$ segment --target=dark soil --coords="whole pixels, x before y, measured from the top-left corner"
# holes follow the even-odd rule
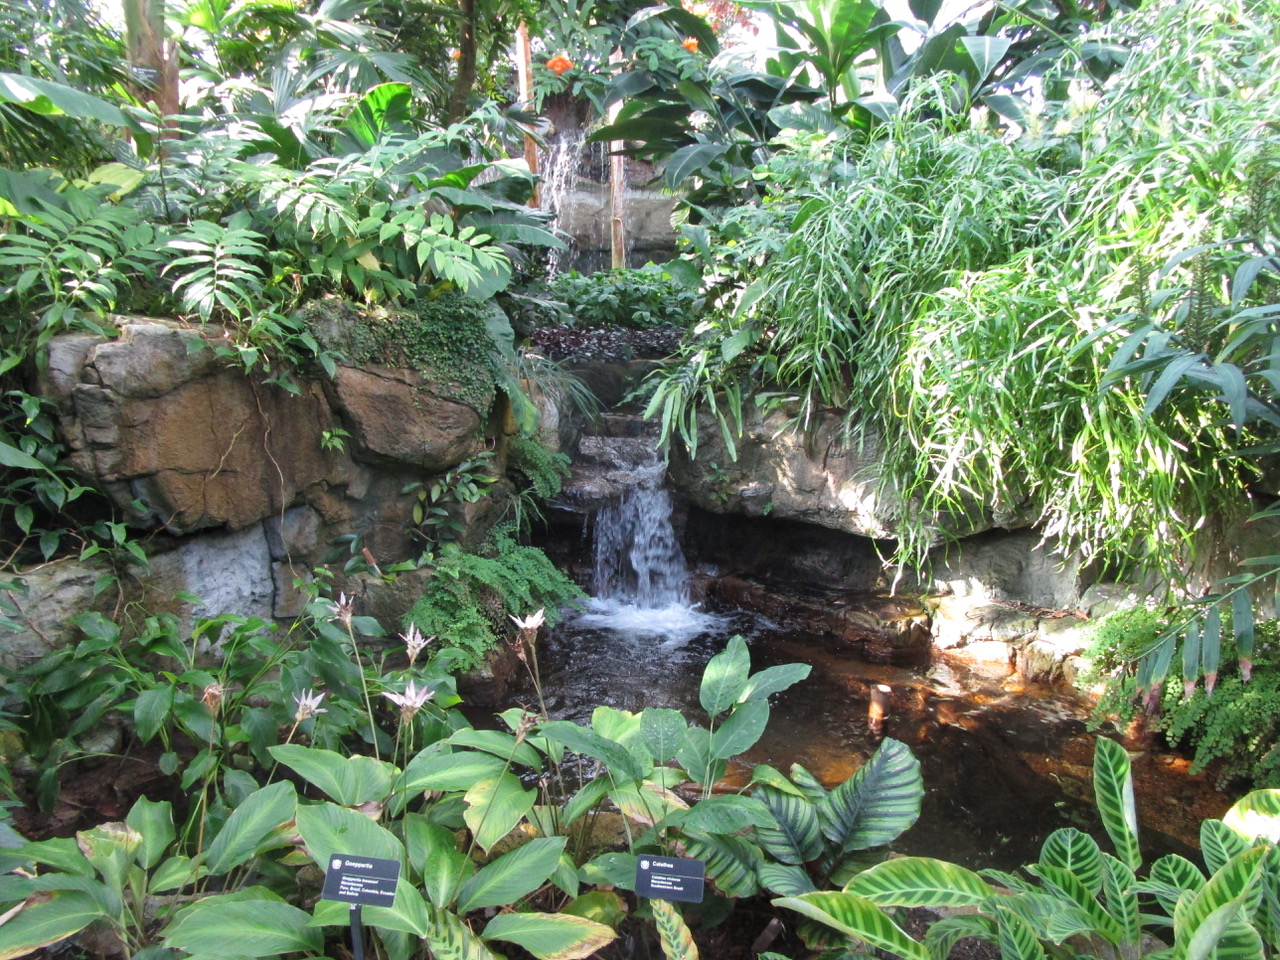
[[[624,362],[636,359],[660,359],[671,355],[677,348],[684,334],[682,328],[658,327],[641,330],[619,327],[596,329],[583,329],[561,325],[538,328],[531,336],[532,343],[537,350],[553,360]]]

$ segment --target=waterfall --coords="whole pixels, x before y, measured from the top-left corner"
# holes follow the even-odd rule
[[[622,601],[642,610],[655,610],[688,604],[688,570],[671,522],[671,501],[667,491],[653,481],[632,487],[619,499],[601,510],[596,518],[595,563],[593,590],[596,599]]]
[[[587,143],[582,132],[576,131],[564,137],[558,137],[550,142],[540,160],[541,178],[541,207],[555,215],[550,226],[568,233],[567,208],[578,185],[579,173]],[[566,251],[554,250],[549,252],[547,262],[548,276],[555,276],[564,268],[566,259],[571,261],[575,252],[571,249]]]

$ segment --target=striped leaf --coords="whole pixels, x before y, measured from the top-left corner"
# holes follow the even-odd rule
[[[787,793],[771,786],[759,786],[752,794],[766,805],[776,820],[777,827],[756,827],[756,838],[765,851],[784,864],[803,864],[818,857],[824,848],[816,807],[805,798]]]
[[[1172,912],[1179,895],[1183,892],[1197,893],[1205,886],[1206,877],[1194,863],[1176,854],[1170,854],[1157,859],[1152,865],[1148,875],[1149,881],[1166,885],[1176,891],[1176,895],[1170,900],[1155,890],[1147,891],[1155,894],[1167,911]]]
[[[615,939],[617,935],[610,927],[579,916],[539,913],[505,913],[493,918],[485,927],[483,935],[486,940],[500,939],[515,943],[542,960],[579,960],[592,955]]]
[[[1067,905],[1051,913],[1044,921],[1044,937],[1056,944],[1061,944],[1070,937],[1081,935],[1088,937],[1097,937],[1098,933],[1095,919],[1079,907]]]
[[[989,883],[995,886],[1017,893],[1028,893],[1033,892],[1037,889],[1034,885],[1014,874],[993,868],[988,868],[979,871],[979,875]]]
[[[1129,757],[1121,745],[1107,738],[1099,737],[1096,742],[1094,764],[1094,778],[1095,800],[1103,825],[1115,848],[1118,857],[1134,871],[1142,865],[1138,844],[1137,819]]]
[[[1280,789],[1259,789],[1251,792],[1235,803],[1222,819],[1226,826],[1247,840],[1263,837],[1274,843],[1280,842]]]
[[[722,892],[733,897],[748,897],[760,892],[755,875],[760,861],[759,849],[743,838],[736,837],[689,833],[685,837],[689,857],[704,860],[706,864],[706,874]]]
[[[1093,838],[1075,828],[1062,828],[1051,833],[1042,846],[1039,863],[1068,870],[1078,878],[1092,896],[1096,897],[1102,890],[1102,865],[1101,850]]]
[[[428,904],[429,930],[425,939],[434,960],[498,960],[479,937],[455,914],[447,910]]]
[[[1135,874],[1128,866],[1109,854],[1103,854],[1103,892],[1108,914],[1119,923],[1123,933],[1123,942],[1133,944],[1138,942],[1141,935],[1138,897],[1134,889],[1136,882]]]
[[[1180,902],[1174,914],[1175,954],[1182,960],[1203,960],[1255,892],[1263,861],[1269,851],[1267,847],[1253,847],[1235,856],[1212,875],[1202,889],[1192,897]]]
[[[1218,941],[1213,951],[1213,960],[1263,960],[1265,953],[1264,943],[1257,930],[1248,922],[1242,919],[1236,919],[1227,929]]]
[[[1218,871],[1230,860],[1247,849],[1249,845],[1246,840],[1220,820],[1207,819],[1201,822],[1200,837],[1201,852],[1207,867],[1212,873]]]
[[[858,771],[819,802],[818,813],[823,832],[832,843],[845,852],[887,845],[916,822],[924,792],[919,763],[905,744],[886,737],[872,756]]]
[[[782,896],[800,896],[807,893],[816,892],[817,889],[809,875],[799,866],[785,864],[763,863],[757,867],[757,878],[760,886],[772,893]]]
[[[1046,954],[1029,923],[1023,918],[1006,907],[997,907],[996,912],[998,927],[998,941],[1002,960],[1045,960]]]
[[[882,862],[856,875],[845,887],[845,892],[851,893],[879,906],[930,907],[976,906],[984,902],[995,891],[976,874],[962,867],[931,858],[903,857]]]
[[[843,892],[819,892],[797,897],[786,897],[773,900],[773,905],[794,910],[841,933],[864,941],[876,948],[884,950],[906,960],[931,960],[928,950],[920,943],[911,938],[873,904],[862,898]]]
[[[698,960],[699,953],[690,931],[677,910],[672,904],[664,900],[656,899],[649,901],[658,931],[661,945],[666,960]]]
[[[974,914],[944,918],[931,925],[927,931],[925,939],[926,946],[935,960],[947,960],[956,943],[965,938],[974,938],[993,944],[998,943],[998,929],[995,920],[988,916]]]
[[[1125,931],[1101,906],[1077,876],[1065,868],[1044,864],[1028,866],[1028,871],[1039,877],[1044,882],[1045,888],[1055,893],[1084,914],[1092,925],[1091,930],[1112,943],[1119,943],[1125,939]]]

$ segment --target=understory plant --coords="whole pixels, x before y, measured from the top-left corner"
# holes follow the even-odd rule
[[[401,706],[396,739],[420,737],[401,762],[287,741],[267,748],[274,764],[261,785],[242,791],[198,843],[177,827],[169,802],[140,799],[121,822],[101,824],[76,836],[0,849],[0,901],[7,913],[0,931],[0,958],[16,957],[97,926],[103,952],[125,951],[138,958],[323,956],[327,940],[350,936],[347,904],[317,900],[313,864],[324,869],[336,853],[354,853],[397,861],[402,869],[392,905],[365,908],[363,919],[380,952],[392,960],[431,956],[490,960],[504,944],[515,943],[542,960],[572,960],[594,954],[616,938],[627,908],[615,888],[632,889],[639,854],[691,855],[707,860],[707,875],[722,898],[743,897],[773,883],[767,864],[809,864],[815,878],[830,879],[832,858],[886,843],[916,819],[921,795],[918,767],[903,746],[888,740],[852,779],[828,792],[797,768],[789,779],[768,768],[756,768],[749,793],[711,795],[729,760],[758,741],[769,718],[769,696],[805,678],[809,667],[794,663],[752,673],[746,644],[736,637],[706,666],[699,694],[708,725],[691,724],[678,710],[649,709],[636,713],[598,707],[589,726],[543,718],[516,707],[500,715],[506,729],[475,729],[453,705],[439,675],[390,698]],[[693,937],[676,906],[653,900],[648,907],[667,957],[691,956]],[[627,838],[622,851],[591,848],[589,824],[612,810],[622,817]],[[310,729],[338,699],[303,698],[289,734]]]
[[[1177,960],[1271,956],[1280,944],[1280,929],[1276,924],[1280,902],[1280,792],[1257,790],[1237,802],[1222,819],[1204,820],[1200,837],[1204,868],[1174,853],[1160,857],[1143,870],[1129,758],[1120,744],[1100,737],[1094,756],[1094,786],[1098,812],[1114,852],[1105,852],[1091,836],[1073,827],[1056,830],[1045,840],[1039,860],[1014,874],[990,869],[976,873],[958,865],[930,858],[908,857],[886,861],[854,876],[841,891],[780,898],[773,903],[801,913],[847,938],[910,960],[942,960],[961,937],[973,937],[996,946],[1006,960],[1040,960],[1080,956],[1125,960],[1145,955]],[[931,925],[923,943],[907,935],[885,910],[911,906],[965,910]]]

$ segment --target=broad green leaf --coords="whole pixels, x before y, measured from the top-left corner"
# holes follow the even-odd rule
[[[209,873],[220,875],[240,865],[260,850],[261,845],[278,828],[294,819],[297,803],[297,797],[292,783],[282,781],[263,788],[252,794],[234,810],[209,847],[207,859]]]
[[[1269,853],[1268,847],[1254,847],[1237,854],[1213,874],[1202,889],[1188,899],[1179,902],[1174,914],[1175,954],[1184,960],[1191,960],[1190,952],[1193,947],[1204,952],[1193,960],[1202,960],[1235,917],[1237,911],[1254,891],[1264,859]]]
[[[797,897],[785,897],[772,900],[774,906],[791,909],[849,936],[865,941],[874,947],[884,950],[905,960],[931,960],[930,955],[923,945],[911,938],[872,903],[848,893],[838,892],[818,892]]]
[[[742,700],[751,700],[764,699],[773,694],[784,690],[805,679],[810,675],[812,668],[809,664],[792,663],[771,667],[751,675],[747,681],[742,694]]]
[[[845,892],[853,894],[879,906],[928,907],[976,906],[986,901],[995,891],[976,874],[962,867],[936,859],[916,857],[904,857],[885,861],[859,873],[844,888]]]
[[[137,861],[143,868],[148,870],[157,864],[176,835],[172,815],[172,804],[167,801],[153,802],[145,797],[140,797],[134,804],[126,818],[127,824],[135,830],[143,839],[136,855]]]
[[[688,725],[682,714],[678,710],[663,708],[647,708],[641,714],[640,735],[650,752],[655,763],[662,764],[674,757],[679,747]]]
[[[162,685],[140,692],[134,703],[134,717],[138,735],[143,742],[148,742],[157,734],[168,718],[172,708],[174,689],[171,685]]]
[[[974,87],[975,89],[985,83],[992,70],[997,66],[1013,42],[1007,38],[984,35],[963,37],[960,42],[972,61],[976,70]]]
[[[708,798],[697,803],[682,821],[682,827],[707,833],[733,834],[751,827],[766,828],[777,824],[769,808],[759,799],[730,794]]]
[[[776,826],[757,827],[756,838],[764,850],[782,863],[796,865],[806,863],[818,857],[824,848],[815,804],[809,801],[771,786],[759,786],[752,794],[767,806],[775,818]]]
[[[298,951],[317,953],[322,950],[323,936],[320,930],[309,927],[310,914],[284,902],[264,900],[235,900],[214,896],[199,901],[182,910],[163,933],[166,946],[195,954],[226,955],[230,944],[232,952],[245,957],[266,957]]]
[[[700,688],[700,703],[710,718],[714,718],[738,702],[746,689],[750,663],[749,651],[742,637],[736,635],[729,640],[725,650],[712,657],[705,668]]]
[[[185,856],[174,856],[162,862],[151,875],[148,888],[151,893],[164,893],[178,890],[208,875],[208,869],[201,864]]]
[[[609,791],[608,795],[625,817],[647,826],[653,826],[675,812],[688,809],[688,804],[671,790],[647,780],[639,783],[629,781]]]
[[[691,932],[676,907],[667,901],[659,899],[649,900],[664,957],[668,960],[698,960],[699,954]]]
[[[504,854],[480,869],[462,887],[458,895],[458,909],[462,915],[483,907],[512,905],[544,884],[555,871],[568,839],[564,837],[534,839],[510,852]]]
[[[579,960],[590,956],[614,940],[618,936],[611,928],[583,917],[564,914],[530,913],[505,913],[496,917],[485,926],[483,937],[487,940],[501,939],[515,943],[542,960]]]
[[[397,771],[393,765],[365,756],[346,757],[332,751],[295,744],[284,744],[271,747],[269,751],[276,760],[293,770],[340,805],[352,806],[372,800],[384,800],[391,792],[392,781]]]
[[[757,847],[744,838],[688,832],[685,838],[688,857],[705,861],[707,878],[713,881],[720,890],[732,897],[749,897],[759,892],[756,876],[757,870],[762,859]]]
[[[1262,836],[1273,843],[1280,842],[1280,789],[1260,789],[1251,792],[1236,802],[1222,818],[1223,823],[1248,841]]]
[[[998,927],[993,917],[975,914],[944,918],[931,925],[925,934],[925,943],[935,960],[946,960],[957,942],[962,939],[972,937],[987,943],[996,943],[998,939]]]
[[[1120,926],[1125,943],[1137,943],[1141,935],[1141,918],[1138,898],[1135,890],[1136,880],[1134,871],[1116,857],[1103,853],[1103,897],[1108,915]]]
[[[560,913],[583,917],[615,929],[627,917],[627,907],[620,895],[612,891],[592,890],[577,897],[562,909]]]
[[[610,884],[621,889],[630,890],[634,889],[638,858],[635,854],[614,852],[598,855],[578,870],[582,883],[598,885]]]
[[[540,734],[563,744],[571,751],[591,757],[604,763],[613,778],[632,779],[642,779],[647,772],[646,765],[621,744],[603,737],[592,730],[569,721],[553,721],[540,726]]]
[[[1142,865],[1138,844],[1138,827],[1129,757],[1121,745],[1110,739],[1098,737],[1096,741],[1094,765],[1094,787],[1096,804],[1105,829],[1112,842],[1121,861],[1135,871]]]
[[[906,745],[891,738],[885,738],[872,756],[855,774],[833,790],[818,803],[819,819],[825,836],[841,850],[847,852],[889,844],[918,820],[923,794],[923,785],[918,762]]]
[[[475,783],[463,796],[468,806],[464,812],[464,819],[479,845],[487,851],[512,830],[532,808],[537,796],[535,791],[524,789],[519,779],[510,772]]]
[[[1040,863],[1068,870],[1077,877],[1094,898],[1102,891],[1102,855],[1097,843],[1092,837],[1075,828],[1060,828],[1048,836],[1041,848]]]
[[[1008,907],[1003,905],[996,907],[996,916],[998,927],[998,941],[1002,960],[1045,960],[1045,952],[1028,921]]]
[[[1037,864],[1026,867],[1027,871],[1040,878],[1046,888],[1081,910],[1087,918],[1093,930],[1112,943],[1119,943],[1126,938],[1125,931],[1100,905],[1081,880],[1073,873],[1065,868],[1046,864]]]
[[[714,759],[725,760],[746,752],[759,741],[768,723],[770,708],[766,698],[747,701],[737,705],[722,725],[713,732],[711,742],[711,754]]]
[[[405,862],[404,848],[395,836],[359,812],[330,803],[323,803],[316,805],[297,805],[296,822],[309,854],[325,871],[335,854],[370,856]]]
[[[109,889],[119,894],[123,891],[124,880],[128,865],[142,847],[142,835],[124,822],[109,822],[100,824],[87,830],[76,832],[76,842],[85,856],[103,878]]]
[[[458,849],[458,842],[454,832],[418,814],[406,814],[403,820],[404,839],[409,861],[415,873],[421,876],[429,900],[438,906],[447,906],[452,903],[462,883],[476,871],[476,864]]]
[[[78,932],[95,920],[106,916],[97,899],[88,892],[70,890],[41,893],[39,897],[26,902],[17,913],[9,917],[0,927],[0,960],[16,960]]]
[[[480,781],[495,777],[504,771],[506,764],[496,756],[486,753],[464,752],[420,754],[410,762],[398,784],[402,783],[406,793],[415,793],[426,790],[463,791]]]
[[[456,732],[450,737],[448,742],[456,746],[465,746],[491,754],[504,760],[510,760],[538,771],[542,770],[542,759],[539,753],[526,742],[517,743],[516,738],[510,734],[501,731],[466,728]]]
[[[642,715],[606,706],[598,706],[592,712],[591,729],[606,739],[619,743],[639,759],[649,753],[641,735]]]

